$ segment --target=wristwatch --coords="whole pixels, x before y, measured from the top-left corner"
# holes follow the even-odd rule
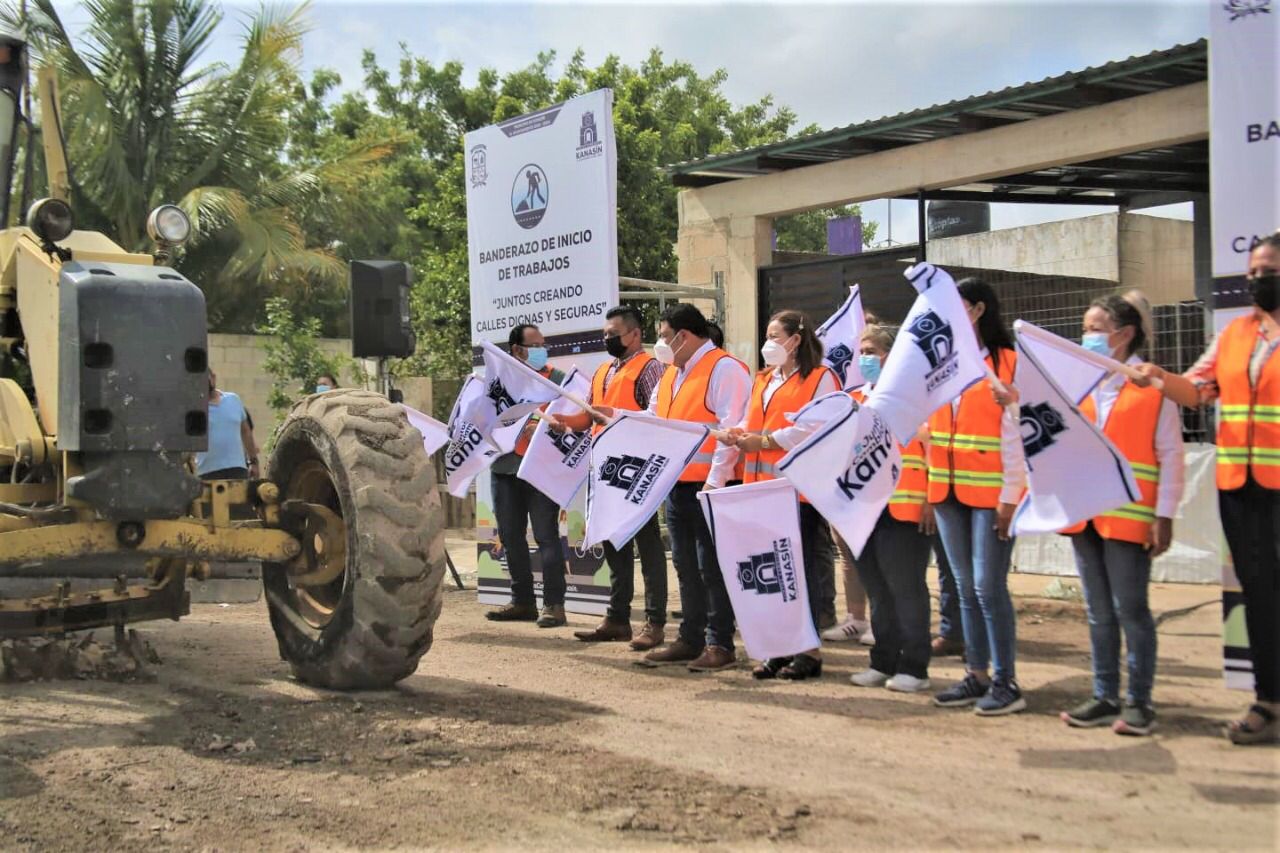
[[[773,444],[770,433],[762,433],[762,437],[761,450],[767,450],[772,448]]]

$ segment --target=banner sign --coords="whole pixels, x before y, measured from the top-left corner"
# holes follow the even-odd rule
[[[698,496],[714,541],[718,562],[749,657],[758,660],[788,656],[818,648],[820,644],[812,619],[808,597],[796,491],[786,480],[778,479],[700,492]]]
[[[824,364],[832,369],[839,379],[843,389],[847,390],[856,388],[866,384],[858,363],[860,340],[866,326],[859,285],[853,285],[845,303],[817,329],[815,334],[824,346]]]
[[[466,185],[472,341],[505,342],[511,329],[521,323],[535,324],[546,337],[552,355],[603,347],[600,332],[606,311],[618,303],[616,207],[616,155],[612,117],[612,92],[604,88],[548,108],[466,134]]]
[[[1209,65],[1211,229],[1215,329],[1219,330],[1251,303],[1244,280],[1249,254],[1257,241],[1280,227],[1280,112],[1280,10],[1272,0],[1211,0]],[[1223,606],[1226,685],[1242,689],[1253,689],[1252,669],[1244,627],[1243,598],[1225,547],[1223,551]]]

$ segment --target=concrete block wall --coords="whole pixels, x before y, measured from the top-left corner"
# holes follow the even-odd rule
[[[256,437],[259,443],[264,442],[274,424],[275,416],[267,401],[273,378],[262,368],[266,355],[263,344],[267,337],[254,335],[211,333],[208,337],[210,366],[217,376],[219,387],[236,393],[241,397],[254,420]],[[318,343],[327,352],[344,356],[350,356],[350,341],[346,339],[323,339]],[[345,384],[355,384],[354,377],[342,376],[338,380]]]

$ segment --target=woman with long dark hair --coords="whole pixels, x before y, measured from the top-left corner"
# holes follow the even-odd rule
[[[1167,374],[1154,364],[1139,368],[1150,377],[1163,379],[1163,393],[1181,405],[1191,407],[1217,400],[1221,416],[1217,437],[1217,481],[1221,519],[1236,578],[1240,583],[1256,699],[1243,718],[1231,723],[1226,732],[1233,743],[1244,745],[1280,741],[1280,359],[1275,354],[1280,345],[1280,236],[1280,231],[1259,241],[1251,250],[1246,278],[1254,309],[1225,327],[1207,351],[1185,375]]]
[[[824,349],[811,324],[799,311],[780,311],[770,319],[761,353],[765,368],[757,373],[744,421],[728,433],[727,441],[735,444],[744,455],[744,483],[777,478],[776,463],[808,433],[791,426],[786,417],[814,399],[838,390],[839,384],[833,372],[822,364]],[[800,495],[799,515],[806,584],[812,618],[817,631],[825,580],[835,571],[829,526],[816,509]],[[811,649],[790,658],[773,658],[754,668],[755,677],[799,680],[822,675],[821,649]]]
[[[968,278],[957,285],[988,365],[1005,388],[1000,389],[988,379],[975,384],[949,405],[943,406],[929,418],[928,502],[934,506],[937,526],[957,583],[965,640],[966,676],[960,683],[934,697],[941,707],[974,707],[978,715],[991,716],[1015,713],[1027,707],[1015,675],[1016,618],[1007,582],[1014,542],[1009,530],[1015,507],[1025,487],[1026,471],[1018,416],[1008,408],[1014,399],[1006,387],[1012,383],[1016,361],[1012,339],[1001,318],[999,300],[993,288],[981,279]]]

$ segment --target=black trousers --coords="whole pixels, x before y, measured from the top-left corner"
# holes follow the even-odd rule
[[[559,534],[559,507],[549,498],[527,482],[512,474],[493,473],[491,478],[495,519],[507,558],[507,565],[511,578],[512,601],[516,604],[535,604],[535,595],[531,561],[526,535],[531,523],[538,550],[543,583],[543,606],[563,605],[566,587],[566,557]]]
[[[799,502],[800,527],[806,586],[810,609],[815,629],[820,625],[820,617],[824,615],[834,617],[834,545],[828,523],[811,504]],[[826,596],[828,582],[832,587],[830,600]]]
[[[604,543],[605,558],[611,570],[610,601],[606,617],[612,622],[630,622],[634,593],[634,554],[638,547],[642,573],[645,581],[645,613],[647,622],[657,625],[665,625],[668,594],[667,562],[656,513],[637,533],[634,538],[617,550],[608,541]]]
[[[872,668],[889,675],[901,673],[919,678],[926,678],[931,654],[930,603],[926,580],[929,554],[932,547],[932,538],[920,532],[916,523],[899,521],[886,509],[882,513],[860,556],[856,561],[856,567],[870,602],[872,631],[876,641],[869,656]]]
[[[1251,477],[1241,489],[1219,492],[1220,513],[1225,536],[1245,602],[1245,613],[1257,700],[1265,702],[1280,702],[1280,491],[1266,488],[1258,484]]]

